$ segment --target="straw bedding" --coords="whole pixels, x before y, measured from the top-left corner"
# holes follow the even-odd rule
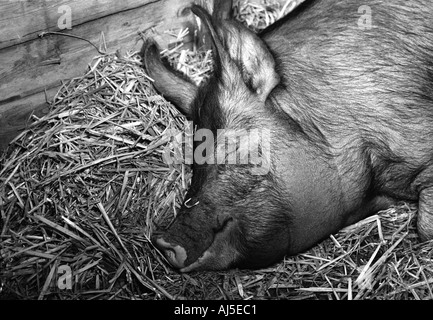
[[[191,177],[190,167],[180,164],[165,164],[164,153],[171,142],[170,132],[183,130],[186,120],[173,106],[158,95],[142,68],[140,59],[136,53],[97,56],[85,75],[64,84],[52,102],[50,112],[41,119],[34,117],[27,130],[17,137],[0,159],[0,297],[26,299],[431,299],[433,279],[432,243],[419,243],[416,233],[416,206],[404,203],[346,228],[305,253],[286,258],[280,263],[263,270],[233,270],[225,272],[206,272],[181,275],[173,271],[148,241],[154,226],[168,224],[177,213]],[[258,5],[242,1],[235,7],[236,17],[257,32],[292,9],[299,1],[274,2]],[[205,79],[211,69],[211,52],[184,50],[177,46],[163,53],[171,63],[199,83]],[[65,282],[64,266],[72,270],[71,289],[65,289],[60,285]]]

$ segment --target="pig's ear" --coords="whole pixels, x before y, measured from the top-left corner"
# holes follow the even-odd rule
[[[214,52],[214,58],[218,63],[214,66],[217,70],[219,68],[221,63],[227,63],[228,56],[218,36],[217,30],[214,26],[213,19],[209,14],[203,7],[196,5],[192,5],[191,8],[192,12],[201,20],[209,34],[211,38],[213,46]],[[214,13],[216,16],[220,16],[223,14],[220,11],[214,8]]]
[[[236,65],[246,85],[261,101],[265,101],[270,93],[279,82],[280,79],[275,69],[275,62],[273,57],[266,45],[260,38],[241,24],[229,19],[230,14],[226,15],[221,12],[227,12],[226,8],[217,10],[215,7],[213,20],[204,9],[195,5],[192,8],[193,13],[197,15],[207,28],[212,39],[216,53],[216,59],[221,63],[223,67],[228,67],[228,59]],[[227,5],[227,1],[221,0]]]
[[[154,40],[146,40],[141,52],[145,69],[147,73],[154,81],[154,85],[159,92],[168,100],[174,104],[185,114],[190,117],[191,113],[191,106],[197,94],[198,89],[195,85],[184,78],[179,74],[177,74],[172,70],[165,66],[160,57],[160,51]]]
[[[249,88],[257,95],[260,100],[265,101],[270,93],[281,80],[277,73],[275,67],[275,60],[264,42],[255,34],[239,23],[232,20],[228,21],[223,21],[219,30],[219,34],[224,46],[232,60],[237,66],[242,75],[244,81]]]

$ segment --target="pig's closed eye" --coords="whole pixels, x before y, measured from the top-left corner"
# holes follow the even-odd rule
[[[217,227],[213,230],[216,232],[221,232],[232,220],[233,222],[233,217],[232,217],[228,214],[222,214],[217,216]]]

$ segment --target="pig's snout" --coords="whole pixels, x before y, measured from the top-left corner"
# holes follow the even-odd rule
[[[162,236],[156,236],[151,240],[157,248],[161,251],[172,266],[179,269],[183,268],[185,262],[187,258],[187,254],[185,249],[179,245],[174,245],[170,243],[165,241]]]

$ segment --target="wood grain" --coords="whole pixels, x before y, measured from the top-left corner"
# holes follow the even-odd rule
[[[86,41],[65,36],[52,35],[41,38],[35,38],[29,41],[0,49],[0,148],[4,148],[12,137],[19,133],[27,121],[26,117],[36,110],[40,113],[44,108],[46,96],[51,99],[62,81],[82,75],[93,58],[98,55],[97,50]],[[162,32],[169,27],[178,28],[189,22],[192,16],[181,16],[177,14],[192,1],[188,0],[161,0],[159,1],[142,1],[145,5],[92,20],[76,26],[64,33],[82,37],[97,45],[101,45],[101,34],[104,35],[106,45],[109,53],[113,53],[118,49],[126,49],[139,50],[142,44],[142,40],[139,33],[154,28],[156,40],[164,47],[171,38]],[[86,0],[74,1],[74,3],[83,5]],[[46,3],[56,2],[57,3],[69,1],[46,1]],[[108,3],[108,1],[95,1],[95,3]],[[129,1],[131,5],[139,1]],[[31,1],[24,1],[28,6]],[[0,13],[3,18],[5,13]]]
[[[63,10],[59,10],[66,5],[71,9],[72,27],[73,27],[110,15],[144,6],[152,2],[156,2],[159,0],[133,0],[111,1],[106,0],[86,1],[62,0],[46,0],[42,1],[0,1],[0,49],[32,40],[37,38],[39,33],[43,31],[59,31],[58,23],[59,19],[62,21]]]

